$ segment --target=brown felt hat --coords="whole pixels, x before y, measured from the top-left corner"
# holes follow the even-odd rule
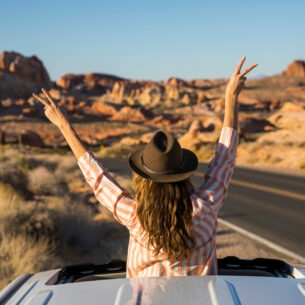
[[[141,176],[147,179],[150,179],[157,182],[174,182],[181,181],[191,176],[198,166],[198,160],[196,156],[192,151],[182,148],[172,133],[164,131],[157,131],[152,138],[143,149],[141,149],[133,153],[129,158],[129,164],[132,170]]]

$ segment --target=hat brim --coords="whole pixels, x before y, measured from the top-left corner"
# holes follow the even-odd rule
[[[133,171],[142,177],[148,179],[158,182],[166,183],[167,182],[176,182],[184,180],[188,178],[196,171],[198,164],[198,159],[196,155],[191,151],[187,149],[182,149],[183,157],[184,162],[177,170],[170,173],[160,173],[149,171],[147,169],[143,164],[142,160],[143,150],[145,149],[141,149],[130,155],[129,160],[129,165]]]

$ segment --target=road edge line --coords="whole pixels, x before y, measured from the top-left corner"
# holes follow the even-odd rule
[[[304,265],[305,261],[305,257],[299,255],[270,241],[255,234],[242,228],[231,223],[220,218],[218,218],[218,223],[219,223],[245,236],[270,248],[278,252],[297,260]]]

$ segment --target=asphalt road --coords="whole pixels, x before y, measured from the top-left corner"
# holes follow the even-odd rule
[[[305,176],[296,176],[250,169],[246,168],[236,167],[234,172],[226,202],[219,214],[220,218],[284,248],[295,253],[300,256],[305,257]],[[123,175],[130,175],[130,170],[126,159],[107,159],[102,162],[110,171]],[[202,181],[202,177],[207,164],[201,163],[197,172],[192,179],[195,185],[199,185]]]
[[[231,182],[227,199],[225,204],[221,210],[219,216],[222,219],[246,230],[283,248],[293,252],[300,256],[305,257],[305,176],[295,176],[245,168],[236,167]],[[194,183],[197,184],[200,180],[200,174],[195,176]],[[204,170],[205,165],[201,163],[200,167]]]

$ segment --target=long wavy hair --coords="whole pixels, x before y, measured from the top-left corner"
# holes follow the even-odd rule
[[[180,260],[186,257],[195,244],[191,229],[192,219],[192,205],[190,195],[194,188],[189,179],[172,183],[160,183],[144,178],[133,172],[132,179],[132,186],[135,194],[135,199],[137,203],[137,216],[145,232],[148,232],[148,243],[153,247],[155,255],[158,255],[162,249],[167,255],[170,261]]]

